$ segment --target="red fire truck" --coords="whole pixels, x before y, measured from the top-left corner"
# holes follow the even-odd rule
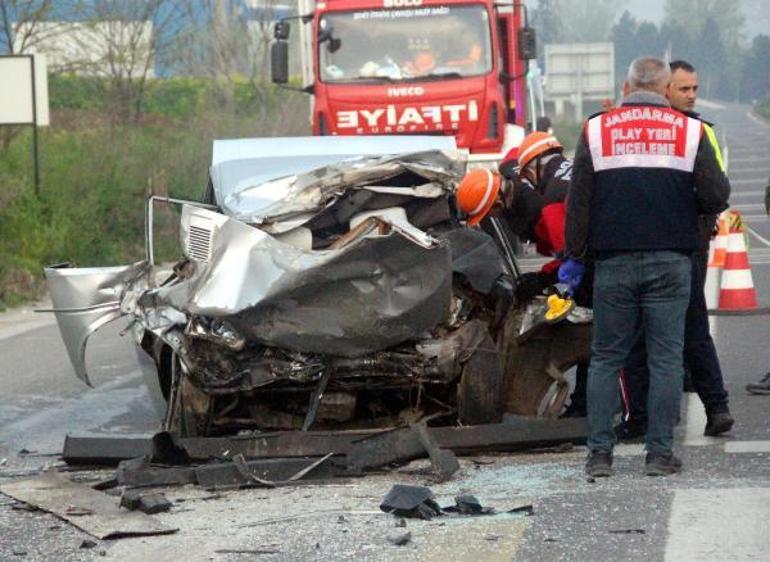
[[[277,22],[271,56],[273,81],[280,84],[288,83],[289,19],[298,19],[302,58],[303,90],[310,94],[313,135],[369,135],[388,134],[455,135],[458,147],[469,150],[471,161],[496,161],[512,147],[519,144],[527,126],[526,93],[528,60],[535,57],[534,31],[526,25],[526,7],[518,0],[299,0],[299,16]]]

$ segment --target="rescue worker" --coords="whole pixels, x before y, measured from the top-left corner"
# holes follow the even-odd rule
[[[697,248],[692,257],[691,285],[690,300],[685,319],[684,348],[684,364],[690,378],[689,382],[705,407],[707,419],[704,434],[710,437],[729,431],[734,423],[729,407],[718,355],[710,332],[707,307],[704,292],[706,277],[709,245],[718,217],[714,214],[701,214],[698,218],[699,235]],[[621,381],[625,409],[624,420],[616,429],[619,439],[632,440],[645,434],[647,422],[647,399],[649,376],[646,366],[647,361],[644,340],[641,336],[629,356]],[[694,109],[698,91],[698,77],[694,67],[684,61],[678,60],[670,63],[671,78],[666,90],[666,96],[672,108],[703,122],[705,137],[711,144],[721,169],[725,172],[719,146],[711,124],[704,121]]]
[[[649,475],[666,475],[681,471],[681,461],[673,454],[673,428],[679,413],[683,373],[683,348],[685,317],[689,301],[692,263],[690,256],[698,244],[698,214],[721,212],[727,205],[730,185],[700,122],[672,109],[664,95],[672,74],[667,64],[658,58],[647,57],[635,59],[630,66],[620,108],[589,118],[577,145],[566,213],[566,256],[559,278],[573,282],[581,277],[581,262],[590,255],[595,261],[593,304],[594,322],[592,353],[588,384],[589,453],[585,470],[591,477],[611,476],[615,435],[612,422],[618,406],[618,371],[623,367],[641,326],[643,328],[650,376],[645,471]]]
[[[570,161],[564,157],[562,144],[552,135],[542,132],[536,132],[527,136],[518,149],[519,175],[516,174],[517,149],[513,149],[499,165],[500,173],[479,169],[470,171],[460,183],[455,194],[459,209],[466,215],[470,226],[477,226],[489,212],[504,217],[514,233],[522,239],[534,242],[540,254],[556,258],[543,266],[540,271],[522,274],[517,280],[516,295],[518,301],[529,300],[557,281],[557,272],[561,263],[558,257],[564,246],[564,203],[569,183]]]
[[[531,183],[540,197],[542,206],[539,215],[528,220],[526,209],[534,207],[515,197],[506,214],[509,223],[514,230],[519,215],[524,217],[524,224],[528,224],[524,238],[534,242],[540,255],[561,257],[564,249],[565,203],[571,177],[572,161],[563,156],[563,146],[554,135],[544,131],[536,131],[525,137],[517,151],[520,175]],[[517,298],[527,299],[541,293],[544,288],[558,282],[558,269],[561,265],[561,259],[556,259],[544,265],[540,272],[523,274],[517,282]],[[570,398],[570,404],[561,417],[586,417],[586,391],[588,362],[577,363],[575,378],[575,386]],[[574,297],[577,305],[591,308],[592,275],[588,273],[577,287]],[[510,168],[504,160],[501,164],[501,170]],[[527,276],[532,276],[532,282],[527,282]]]
[[[476,225],[488,212],[502,216],[514,233],[522,239],[535,243],[538,253],[555,258],[543,266],[540,271],[524,273],[516,279],[514,294],[517,302],[525,302],[542,293],[548,287],[558,282],[558,270],[561,264],[560,257],[564,247],[565,200],[569,184],[572,162],[563,156],[563,146],[555,136],[546,132],[533,132],[524,138],[520,146],[511,150],[499,165],[500,175],[484,170],[472,170],[457,188],[456,196],[459,208],[469,216],[469,224]],[[580,363],[577,369],[575,390],[572,395],[570,405],[563,416],[569,417],[585,417],[585,405],[587,365]],[[576,291],[575,299],[580,306],[590,306],[590,275]],[[497,200],[478,205],[489,183],[490,197]]]

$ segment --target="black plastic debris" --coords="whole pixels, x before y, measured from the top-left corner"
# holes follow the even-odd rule
[[[195,471],[192,467],[170,467],[154,465],[150,462],[147,456],[121,461],[118,465],[115,476],[118,486],[142,487],[193,484],[197,483]]]
[[[395,484],[385,497],[380,505],[380,509],[387,513],[391,513],[397,516],[424,519],[429,519],[442,514],[441,508],[433,499],[434,495],[430,489],[426,487]]]
[[[452,513],[462,515],[486,515],[494,513],[494,508],[488,507],[483,507],[479,500],[475,496],[468,494],[455,496],[455,505],[443,508],[441,509],[447,513]]]
[[[93,548],[98,545],[95,541],[87,539],[86,539],[81,542],[81,543],[79,547],[81,549],[88,549]]]
[[[611,534],[645,534],[647,530],[641,529],[616,529],[607,531]]]
[[[126,490],[121,497],[120,505],[130,510],[138,510],[148,514],[153,514],[168,511],[172,505],[162,494],[148,494],[142,495],[135,491]]]
[[[529,516],[534,515],[534,509],[532,504],[525,504],[525,505],[514,507],[506,512],[510,514],[519,513],[523,513]]]
[[[402,533],[387,535],[387,540],[392,544],[397,546],[401,546],[405,545],[411,541],[411,532],[406,532]]]
[[[187,465],[192,462],[186,450],[182,447],[178,446],[170,432],[162,431],[157,433],[152,438],[151,449],[151,458],[153,462],[174,465]]]
[[[127,435],[90,433],[77,435],[68,434],[65,439],[62,456],[63,460],[70,465],[102,465],[113,466],[122,460],[139,457],[150,454],[152,449],[151,435],[147,434],[125,434]]]
[[[97,482],[91,485],[92,489],[100,491],[104,491],[112,489],[119,485],[118,481],[116,477],[108,477]]]

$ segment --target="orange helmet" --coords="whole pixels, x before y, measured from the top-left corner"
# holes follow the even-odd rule
[[[485,169],[475,169],[466,174],[456,189],[456,200],[461,211],[469,217],[468,222],[469,226],[475,226],[488,214],[495,202],[501,187],[501,178],[498,173]]]
[[[546,132],[536,131],[526,136],[519,147],[518,155],[519,165],[522,170],[534,159],[546,152],[555,149],[563,149],[562,145],[555,136]]]

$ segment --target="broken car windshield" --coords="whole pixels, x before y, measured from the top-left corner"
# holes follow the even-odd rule
[[[481,6],[462,6],[458,7],[437,7],[397,10],[379,10],[326,14],[320,20],[319,43],[319,62],[321,78],[324,82],[343,83],[373,79],[386,79],[390,81],[466,77],[486,74],[492,67],[490,32],[487,11]]]

